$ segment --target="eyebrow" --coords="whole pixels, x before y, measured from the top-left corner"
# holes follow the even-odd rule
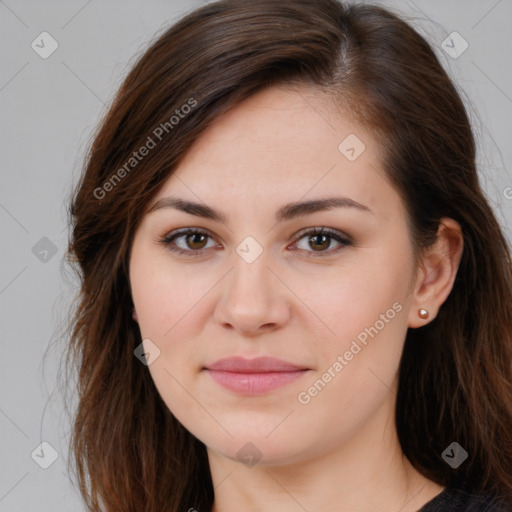
[[[351,199],[346,197],[327,197],[301,202],[288,203],[280,208],[275,215],[276,222],[281,222],[290,220],[295,218],[312,214],[316,212],[342,207],[347,208],[353,208],[363,212],[373,213],[370,208]],[[159,200],[152,205],[148,211],[150,213],[163,208],[172,208],[193,215],[228,224],[229,219],[227,215],[210,207],[205,204],[198,203],[170,196]]]

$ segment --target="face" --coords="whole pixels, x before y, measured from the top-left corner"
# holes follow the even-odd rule
[[[130,283],[145,351],[157,355],[148,367],[158,392],[174,416],[209,449],[234,460],[251,455],[268,464],[288,463],[314,457],[340,447],[373,421],[379,411],[391,403],[411,305],[410,286],[414,275],[412,247],[402,201],[383,173],[381,149],[371,135],[319,93],[273,87],[257,93],[221,118],[199,138],[152,201],[135,234],[130,257]],[[251,366],[251,360],[261,357],[278,358],[281,364],[263,359],[263,366]],[[243,358],[234,362],[214,363],[233,357]]]

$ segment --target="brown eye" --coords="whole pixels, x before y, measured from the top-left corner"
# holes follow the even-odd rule
[[[160,241],[166,247],[173,252],[181,255],[194,256],[200,256],[209,248],[215,247],[215,243],[211,236],[208,233],[201,230],[187,228],[169,234]],[[208,246],[207,246],[209,239],[212,243]]]
[[[341,232],[327,228],[316,228],[303,231],[295,245],[308,257],[317,257],[332,255],[347,246],[352,245],[352,241],[347,237],[343,236]],[[302,243],[303,239],[307,243]]]
[[[193,233],[186,235],[185,239],[188,247],[192,249],[198,250],[203,249],[206,243],[208,236],[202,233]]]
[[[310,247],[314,249],[315,251],[317,250],[321,250],[326,249],[329,247],[330,243],[330,237],[327,235],[323,234],[319,234],[317,235],[313,235],[309,237],[309,241]]]

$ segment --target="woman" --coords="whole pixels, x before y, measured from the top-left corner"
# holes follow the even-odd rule
[[[512,510],[512,271],[509,246],[478,182],[473,135],[463,103],[428,43],[411,27],[384,8],[327,1],[222,0],[192,12],[158,38],[133,67],[97,133],[70,207],[73,228],[68,258],[79,265],[82,295],[72,325],[70,351],[79,369],[79,402],[72,439],[81,491],[90,510],[134,512],[265,510],[399,511]]]

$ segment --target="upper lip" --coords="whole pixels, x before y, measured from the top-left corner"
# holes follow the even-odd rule
[[[248,359],[236,356],[238,357],[229,357],[221,359],[205,367],[209,370],[224,371],[238,373],[257,373],[280,372],[286,372],[304,370],[309,369],[305,367],[300,366],[272,357],[257,357],[252,359]]]

